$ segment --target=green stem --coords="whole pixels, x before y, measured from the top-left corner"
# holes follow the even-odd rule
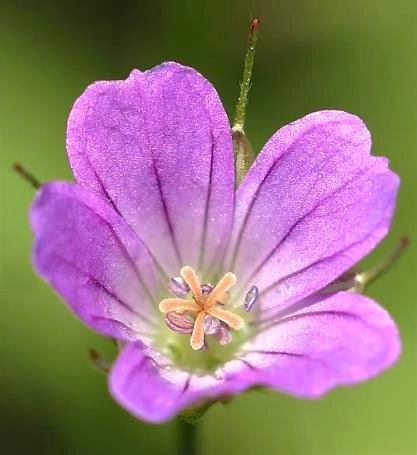
[[[370,269],[361,273],[358,278],[361,286],[364,287],[378,278],[383,274],[388,271],[391,267],[398,259],[408,245],[409,243],[409,239],[407,236],[403,236],[399,241],[397,245],[390,255]]]
[[[248,98],[251,82],[255,53],[255,48],[258,35],[258,31],[260,22],[259,19],[253,19],[250,25],[248,49],[245,57],[243,71],[243,77],[240,85],[241,89],[236,107],[236,111],[234,124],[232,128],[234,148],[235,157],[236,175],[237,185],[241,181],[246,174],[254,160],[254,154],[250,143],[244,131],[245,120]]]
[[[197,423],[190,423],[183,419],[178,417],[178,424],[177,422],[178,430],[178,455],[197,455]]]
[[[244,132],[244,127],[247,103],[251,82],[255,53],[255,49],[258,36],[258,31],[260,23],[259,19],[253,19],[250,24],[249,39],[248,47],[244,62],[243,78],[242,78],[240,94],[237,102],[235,118],[233,129],[239,129]]]

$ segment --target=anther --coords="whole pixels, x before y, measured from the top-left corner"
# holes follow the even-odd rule
[[[214,288],[215,287],[208,283],[206,283],[201,285],[201,289],[203,294],[209,294]]]
[[[190,289],[186,282],[180,277],[175,277],[173,278],[172,278],[168,286],[169,290],[175,295],[180,297],[185,295],[189,293]]]
[[[168,327],[172,330],[178,333],[183,334],[191,334],[193,330],[194,326],[194,319],[186,314],[181,314],[174,312],[170,312],[165,315],[165,322]]]
[[[251,311],[257,300],[259,294],[259,290],[256,286],[252,286],[248,292],[245,297],[244,308],[247,311]]]
[[[210,315],[206,315],[204,321],[204,328],[206,335],[213,335],[217,333],[220,329],[221,326],[221,322],[216,318]]]
[[[221,345],[225,345],[229,344],[232,340],[232,336],[229,328],[226,323],[221,322],[219,330],[215,336],[217,340]]]

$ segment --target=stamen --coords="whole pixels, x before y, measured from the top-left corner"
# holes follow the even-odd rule
[[[170,291],[183,294],[187,290],[192,292],[194,300],[188,300],[181,298],[170,298],[162,300],[159,305],[160,312],[165,313],[165,324],[175,332],[183,334],[191,333],[190,344],[193,350],[208,350],[206,336],[214,336],[222,346],[229,343],[233,340],[229,329],[240,330],[244,324],[244,319],[230,311],[224,310],[227,304],[230,289],[236,282],[236,276],[230,272],[226,273],[214,288],[210,283],[200,284],[196,273],[190,266],[186,266],[181,269],[181,278],[173,278],[170,283]],[[259,291],[253,286],[246,297],[252,307]],[[192,315],[187,313],[195,313]]]
[[[221,322],[219,331],[218,331],[216,335],[215,335],[217,340],[221,345],[225,345],[229,344],[232,340],[232,337],[228,325],[223,322]]]
[[[196,273],[193,269],[193,268],[189,266],[186,266],[181,269],[180,273],[184,280],[188,285],[196,301],[202,301],[203,295],[202,297],[202,292],[198,278]]]
[[[190,343],[192,349],[197,350],[201,349],[203,347],[205,338],[204,327],[204,323],[205,313],[201,310],[197,315],[197,316],[194,323],[194,328],[191,336]]]
[[[244,323],[243,319],[239,316],[229,311],[218,308],[211,307],[206,309],[206,312],[212,316],[226,323],[227,325],[235,330],[239,330],[243,327]]]
[[[174,295],[181,296],[185,295],[190,292],[190,289],[186,282],[180,277],[175,277],[173,278],[172,278],[168,286],[169,289]]]
[[[206,339],[207,338],[204,338],[204,342],[202,348],[201,346],[200,351],[207,351],[208,349],[208,345]]]
[[[168,327],[172,330],[178,333],[185,334],[191,334],[193,330],[194,326],[194,319],[186,314],[179,314],[175,312],[170,312],[165,315],[165,322]]]
[[[259,291],[257,287],[256,286],[252,286],[248,292],[245,297],[244,308],[247,311],[251,311],[251,310],[256,302],[258,297]]]
[[[215,287],[208,283],[206,283],[201,285],[201,289],[203,294],[207,294],[211,292],[214,288]]]
[[[220,300],[224,293],[228,291],[236,282],[236,275],[228,271],[223,277],[209,295],[205,303],[205,308],[208,308],[213,305],[219,300]]]
[[[161,301],[159,305],[159,309],[162,313],[175,312],[182,312],[186,311],[197,312],[201,311],[201,307],[194,302],[190,300],[178,299],[173,298],[171,299],[166,299]]]
[[[206,315],[204,321],[204,328],[206,335],[213,335],[217,333],[220,329],[221,325],[221,323],[218,319],[213,317],[214,316]]]

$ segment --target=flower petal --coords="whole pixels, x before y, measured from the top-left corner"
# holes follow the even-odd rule
[[[242,292],[254,283],[260,290],[259,302],[263,308],[271,306],[282,308],[322,288],[359,260],[378,243],[388,230],[395,203],[396,192],[399,182],[398,177],[388,169],[387,159],[370,156],[371,141],[369,132],[361,120],[355,116],[341,111],[324,111],[311,114],[280,129],[268,142],[239,188],[236,200],[236,217],[232,240],[229,269],[236,272]]]
[[[363,295],[347,292],[321,297],[320,301],[277,320],[266,329],[251,343],[246,346],[247,354],[244,358],[254,367],[264,370],[269,376],[266,385],[303,397],[312,397],[320,395],[336,385],[346,385],[365,380],[375,375],[392,364],[399,356],[401,347],[397,328],[389,314],[375,302]]]
[[[97,82],[88,87],[75,104],[69,118],[67,136],[67,146],[70,162],[78,182],[106,197],[145,243],[167,276],[175,276],[183,265],[189,265],[200,270],[206,270],[221,257],[228,240],[232,221],[234,190],[233,148],[229,123],[223,107],[213,86],[193,69],[171,62],[165,63],[145,72],[134,70],[126,80]]]
[[[42,186],[33,204],[31,211],[31,220],[36,239],[34,250],[34,261],[37,269],[65,299],[76,313],[89,325],[101,333],[123,339],[137,339],[139,335],[152,329],[155,309],[153,302],[155,287],[152,262],[146,250],[135,234],[103,199],[77,185],[64,182],[52,182]]]
[[[254,370],[244,362],[236,360],[230,362],[211,375],[201,375],[191,374],[176,367],[165,357],[140,343],[131,342],[127,345],[119,356],[109,376],[109,384],[110,390],[115,399],[126,409],[138,418],[154,423],[162,422],[171,418],[180,413],[186,408],[239,393],[261,381],[259,372]]]
[[[396,327],[387,312],[370,299],[352,293],[338,293],[296,313],[282,321],[247,345],[240,355],[209,375],[194,375],[177,368],[161,354],[137,342],[128,344],[119,356],[109,376],[109,385],[112,395],[121,405],[138,418],[155,423],[168,420],[188,407],[229,397],[254,386],[265,386],[305,397],[318,396],[337,384],[351,384],[371,377],[394,362],[399,355],[400,343]]]

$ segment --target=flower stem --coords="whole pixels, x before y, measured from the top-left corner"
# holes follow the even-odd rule
[[[197,424],[188,422],[182,418],[178,418],[178,424],[177,422],[178,430],[178,455],[197,455]]]
[[[243,78],[242,78],[240,94],[237,102],[235,118],[233,129],[239,129],[244,131],[244,127],[248,95],[250,89],[255,53],[255,49],[258,36],[258,31],[260,23],[260,20],[256,18],[251,21],[250,26],[248,47],[244,62]]]
[[[254,159],[253,150],[244,130],[246,111],[253,69],[256,45],[260,20],[256,18],[251,21],[250,26],[248,47],[244,62],[243,71],[243,77],[240,86],[240,93],[236,107],[234,124],[232,128],[236,167],[236,171],[237,185],[243,179]]]
[[[403,252],[409,244],[409,236],[402,236],[397,245],[390,255],[367,271],[365,271],[358,275],[357,280],[359,284],[359,289],[362,290],[365,286],[374,281],[378,278],[384,273],[388,271],[391,267],[398,259]]]

